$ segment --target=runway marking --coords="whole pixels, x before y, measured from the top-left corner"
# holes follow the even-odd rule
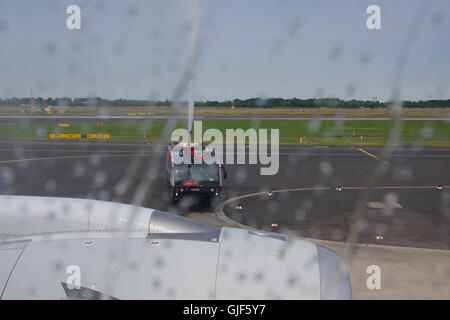
[[[266,194],[267,194],[267,190],[262,192],[247,194],[231,198],[224,201],[219,204],[216,209],[215,212],[219,219],[233,225],[243,228],[249,228],[253,230],[261,232],[262,231],[239,223],[229,218],[225,215],[223,211],[224,207],[230,203],[240,199]],[[272,193],[288,192],[293,191],[300,191],[323,190],[327,190],[332,188],[326,187],[318,187],[316,188],[304,188],[288,189],[284,189],[272,191]]]
[[[367,202],[367,207],[370,209],[382,209],[387,208],[400,209],[404,209],[404,207],[397,202],[394,203],[389,205],[384,203],[385,202]]]
[[[148,156],[148,154],[122,154],[110,155],[104,154],[106,155],[84,155],[66,156],[52,157],[30,158],[19,159],[5,160],[0,160],[0,164],[7,163],[13,163],[31,161],[39,161],[50,160],[71,159],[93,158],[112,157],[119,157],[140,156]]]
[[[282,152],[278,153],[272,153],[275,155],[277,154],[282,156],[287,155],[310,156],[343,156],[360,157],[364,157],[364,154],[346,153],[328,153],[290,152]],[[25,152],[89,152],[89,150],[69,149],[20,149],[18,150]],[[450,158],[450,155],[439,155],[417,154],[394,154],[390,157],[424,158]],[[154,151],[122,150],[95,150],[96,153],[134,153],[138,152],[141,153],[154,154]],[[1,149],[0,147],[0,152],[14,152],[18,149]],[[159,155],[164,156],[167,154],[164,151],[163,153],[159,153]],[[243,153],[234,152],[236,155],[243,154]],[[248,155],[258,153],[251,153],[247,152]],[[223,154],[226,155],[226,153]]]
[[[359,150],[359,151],[364,153],[365,154],[378,160],[382,160],[381,159],[374,155],[366,151],[361,148],[356,149]]]
[[[315,146],[313,152],[284,152],[272,153],[270,154],[287,155],[310,156],[344,156],[359,157],[367,155],[376,159],[380,160],[378,157],[360,148],[356,149],[363,154],[348,152],[350,153],[334,153],[330,152],[322,153],[319,151],[322,150],[320,146]],[[142,147],[134,150],[95,150],[96,153],[115,153],[124,153],[129,152],[144,153],[142,152],[154,153],[151,147],[147,145],[137,144],[132,144],[134,146],[138,146]],[[423,158],[450,158],[450,154],[403,154],[393,153],[391,157]],[[67,149],[39,149],[41,148],[28,149],[25,147],[20,151],[27,152],[89,152],[93,150]],[[92,144],[88,144],[89,147],[93,146],[98,147],[113,147],[109,144],[102,144],[96,145]],[[5,151],[9,152],[17,150],[16,148],[0,148],[0,152]],[[52,145],[74,145],[71,143],[67,143],[53,142]],[[129,146],[130,144],[116,144],[113,146]],[[256,153],[245,151],[245,154],[252,155],[259,153]],[[41,144],[49,145],[49,142],[42,143],[36,142],[36,144]],[[287,146],[285,149],[300,148]],[[449,151],[450,149],[442,149],[442,151]],[[164,153],[160,153],[160,155],[166,155],[165,151]],[[243,154],[239,152],[235,152],[235,154]],[[333,148],[335,149],[342,150],[342,148]],[[352,146],[350,150],[354,150]],[[225,151],[223,155],[227,155]]]
[[[83,152],[85,153],[93,150],[71,149],[19,149],[21,148],[13,149],[1,149],[0,147],[0,152],[5,151],[12,152],[16,151],[25,152]],[[148,152],[146,153],[151,154],[154,153],[149,151],[129,150],[96,150],[93,152],[98,153],[143,153]]]
[[[436,186],[381,186],[377,187],[343,187],[344,190],[353,190],[372,189],[416,189],[436,189]],[[447,186],[443,186],[443,188],[447,188]]]
[[[236,227],[247,229],[268,234],[280,234],[257,229],[240,223],[226,216],[223,210],[225,206],[229,204],[238,200],[255,196],[267,194],[267,191],[263,191],[254,193],[246,194],[228,199],[220,203],[217,207],[215,211],[216,216],[221,220],[227,223]],[[351,187],[347,187],[343,187],[344,193],[346,189],[347,190],[380,189],[435,189],[437,186],[390,186],[368,187],[361,187],[355,186]],[[272,191],[272,193],[303,191],[326,190],[334,190],[330,187],[317,187],[309,188],[305,187],[304,188],[281,189]],[[309,241],[322,241],[324,242],[329,240],[313,239],[301,237],[295,237]],[[421,249],[423,248],[406,247],[412,249]],[[443,186],[443,188],[450,188],[450,186]],[[401,246],[388,246],[391,247],[399,247],[404,248]],[[333,242],[340,243],[344,242],[335,241]],[[370,244],[359,244],[365,246]],[[384,244],[383,247],[387,247]],[[357,245],[360,243],[356,243]]]
[[[96,158],[121,157],[144,156],[148,156],[155,153],[151,152],[146,152],[132,153],[132,151],[117,150],[117,151],[100,150],[96,153],[106,153],[101,155],[97,154],[85,155],[62,156],[42,157],[30,158],[18,159],[4,160],[0,160],[0,164],[13,163],[32,161],[57,160],[66,159],[71,159]],[[305,153],[278,153],[281,155],[313,155],[345,156],[365,156],[360,154],[327,154]],[[30,151],[34,152],[87,152],[82,150],[35,150]],[[126,154],[107,154],[111,152],[120,152]],[[438,155],[435,157],[450,157],[445,155]],[[159,156],[165,156],[167,153],[159,153]],[[380,160],[377,156],[372,155],[375,159]],[[368,153],[361,149],[360,151],[364,153]],[[425,155],[417,155],[420,157],[425,157]],[[353,189],[353,187],[347,187],[347,189]],[[302,191],[300,190],[288,190],[291,191]],[[0,151],[7,151],[4,149],[0,149]],[[384,188],[382,187],[373,187],[376,188]],[[26,152],[31,150],[25,150]],[[405,186],[400,188],[406,188]]]
[[[305,153],[299,152],[282,152],[278,153],[270,153],[276,155],[276,154],[281,155],[299,155],[312,156],[316,155],[327,156],[357,156],[361,157],[365,155],[350,153],[335,153],[337,154],[329,153],[319,153],[303,152]],[[89,150],[71,149],[72,150],[64,149],[23,149],[20,151],[27,152],[89,152]],[[155,152],[149,151],[115,150],[95,150],[95,152],[109,153],[110,152],[125,153],[140,152],[140,153],[147,152],[148,154],[152,154]],[[247,154],[250,155],[258,155],[258,153],[248,152],[243,153],[239,152],[234,152],[235,155]],[[19,149],[1,149],[0,147],[0,152],[4,151],[11,152],[18,150]],[[164,153],[159,153],[162,155],[166,155],[165,151]],[[226,151],[222,154],[226,155]],[[447,156],[450,157],[450,155]]]
[[[369,153],[362,149],[361,150],[357,149],[360,151],[364,153],[365,154],[345,153],[331,153],[309,152],[289,152],[269,153],[276,155],[276,154],[281,155],[295,155],[316,156],[347,156],[360,157],[364,157],[364,154],[371,156],[378,160],[382,160],[381,159],[372,154]],[[422,154],[392,154],[391,157],[411,157],[409,158],[418,157],[424,157],[449,158],[450,154],[448,155],[442,155]],[[247,152],[245,154],[259,154],[257,153],[253,153]],[[243,153],[234,152],[236,153],[234,154],[243,154]]]
[[[391,189],[435,189],[437,186],[380,186],[370,187],[352,186],[348,187],[342,186],[343,190],[355,190],[372,189],[376,190]],[[230,203],[241,199],[255,196],[267,194],[267,191],[258,192],[254,193],[246,194],[228,199],[220,203],[216,210],[223,213],[223,208]],[[303,191],[326,190],[333,190],[333,187],[316,187],[310,188],[304,187],[306,188],[296,188],[286,189],[272,190],[272,193],[290,192]],[[443,188],[448,188],[448,186],[443,186]]]
[[[356,149],[359,150],[361,152],[362,152],[367,155],[380,161],[381,161],[381,159],[371,153],[370,153],[366,151],[361,148]],[[386,164],[389,162],[385,161],[383,162]]]

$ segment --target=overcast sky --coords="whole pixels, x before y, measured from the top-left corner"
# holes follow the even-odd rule
[[[386,100],[391,96],[396,66],[402,47],[406,48],[406,63],[401,83],[402,99],[412,100],[450,98],[450,0],[427,1],[428,6],[417,0],[344,0],[238,0],[216,1],[200,1],[198,62],[194,67],[196,78],[196,100],[221,100],[237,98],[268,97],[300,98],[327,97]],[[170,99],[183,74],[193,43],[194,0],[135,1],[121,0],[48,1],[0,0],[0,98],[29,96],[30,88],[34,88],[35,96],[50,97],[78,97],[99,96],[107,98]],[[375,3],[381,7],[381,30],[369,30],[366,26],[366,7]],[[81,7],[81,30],[68,30],[66,26],[66,9],[71,3]],[[412,42],[408,42],[408,33],[413,33]],[[181,97],[187,98],[187,90]]]

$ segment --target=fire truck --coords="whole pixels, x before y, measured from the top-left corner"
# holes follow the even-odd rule
[[[197,196],[201,199],[205,200],[209,200],[220,197],[223,183],[223,179],[227,179],[227,174],[224,165],[216,162],[210,164],[205,161],[204,155],[206,154],[214,159],[215,156],[214,151],[205,150],[205,146],[194,143],[185,144],[179,143],[169,143],[167,153],[167,171],[171,203],[176,203],[183,197],[188,195],[193,196]],[[190,153],[191,159],[190,163],[185,163],[181,160],[186,152]],[[195,148],[201,148],[201,155],[195,155]]]

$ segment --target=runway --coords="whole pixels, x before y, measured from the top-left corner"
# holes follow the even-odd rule
[[[380,163],[380,148],[281,146],[279,154],[280,170],[275,176],[260,176],[260,165],[226,165],[229,177],[224,184],[223,200],[230,203],[221,205],[224,214],[235,221],[252,227],[317,239],[345,241],[355,220],[358,224],[358,243],[441,249],[450,250],[450,196],[449,191],[450,173],[447,169],[450,162],[450,150],[443,148],[399,148],[381,167],[385,170],[376,181],[371,180],[374,170]],[[101,142],[82,142],[0,141],[0,193],[5,194],[51,196],[86,198],[131,203],[184,215],[192,211],[201,216],[218,210],[219,201],[210,205],[202,204],[187,208],[174,207],[169,201],[165,166],[166,152],[155,152],[155,145],[141,144]],[[364,217],[358,220],[355,212],[358,202],[363,198]],[[158,169],[150,178],[147,185],[142,183],[148,169]],[[385,239],[381,242],[374,241],[377,233],[382,234]],[[242,204],[243,210],[235,211],[236,203]],[[435,190],[438,184],[445,186],[443,190]],[[274,192],[273,198],[266,195],[269,190]],[[273,229],[269,226],[275,222],[279,228]],[[336,186],[341,186],[343,191],[336,191]]]
[[[185,115],[177,116],[171,115],[137,115],[133,116],[123,115],[103,115],[81,114],[74,114],[72,115],[2,115],[0,124],[56,124],[62,121],[69,121],[72,123],[94,123],[100,121],[108,123],[117,123],[147,121],[165,121],[169,119],[173,119],[183,121],[187,120]],[[237,120],[279,120],[283,121],[296,120],[309,120],[323,121],[328,120],[337,121],[360,120],[381,121],[392,120],[392,117],[386,117],[382,116],[376,117],[353,117],[337,116],[333,117],[327,116],[269,116],[196,116],[196,120],[224,121]],[[447,119],[440,117],[402,117],[401,120],[426,121],[441,121]]]

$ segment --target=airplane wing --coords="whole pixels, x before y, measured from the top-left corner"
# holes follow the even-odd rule
[[[309,242],[286,237],[247,230],[212,226],[165,212],[130,205],[94,200],[21,196],[0,196],[0,299],[241,299],[351,299],[351,288],[348,270],[338,255],[329,250]]]

